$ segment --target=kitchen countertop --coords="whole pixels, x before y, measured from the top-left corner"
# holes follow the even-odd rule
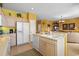
[[[7,46],[9,38],[9,36],[7,35],[0,35],[0,56],[4,56],[6,54]]]
[[[33,35],[37,35],[40,36],[51,39],[52,41],[52,39],[55,40],[64,39],[66,33],[56,32],[51,33],[53,34],[42,34],[38,33]]]

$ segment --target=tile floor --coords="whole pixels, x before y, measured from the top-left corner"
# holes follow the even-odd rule
[[[32,45],[30,44],[23,44],[25,45],[15,46],[11,47],[11,56],[17,55],[18,54],[29,50],[32,49]]]
[[[11,55],[14,56],[12,55],[17,55],[18,54],[29,50],[32,49],[32,44],[23,44],[25,45],[17,46],[13,46],[11,49]],[[79,44],[75,43],[68,43],[68,56],[79,56]]]

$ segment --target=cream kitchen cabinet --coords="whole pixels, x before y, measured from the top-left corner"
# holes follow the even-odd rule
[[[39,43],[39,51],[42,55],[49,56],[55,56],[56,54],[56,41],[51,40],[47,38],[41,37],[40,36]],[[52,43],[52,41],[53,41],[53,42]]]
[[[10,34],[10,46],[15,46],[16,44],[16,34],[14,33],[12,34]]]
[[[10,43],[10,38],[10,37],[6,39],[8,39],[7,48],[7,54],[9,57],[11,53],[11,49],[10,46],[11,48]]]
[[[56,50],[57,52],[56,47],[58,47],[54,44],[51,44],[47,43],[46,48],[46,55],[49,56],[56,56]]]
[[[55,54],[54,50],[55,51],[54,45],[47,43],[46,50],[46,55],[49,56],[55,55],[54,52]]]
[[[8,25],[7,20],[5,16],[3,16],[2,21],[2,26],[7,26]]]
[[[0,15],[0,26],[8,26],[8,21],[6,16],[2,15]]]
[[[42,38],[40,38],[39,43],[39,51],[42,55],[46,55],[46,49],[47,41],[46,43],[43,39],[42,41]]]
[[[37,36],[33,35],[33,39],[32,44],[33,48],[35,48],[38,52],[39,50],[39,36]]]
[[[8,16],[0,15],[0,19],[1,17],[0,22],[0,26],[4,26],[11,27],[15,27],[15,20],[17,19],[10,16]]]
[[[8,24],[8,26],[11,27],[15,27],[15,22],[16,18],[10,17],[7,18]]]

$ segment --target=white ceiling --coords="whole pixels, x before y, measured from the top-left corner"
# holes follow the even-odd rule
[[[62,15],[62,18],[72,18],[72,17],[78,17],[79,16],[79,4],[78,3],[3,3],[3,6],[4,8],[8,8],[9,9],[15,10],[20,12],[35,12],[38,15],[38,19],[48,18],[47,19],[60,19]],[[33,8],[34,8],[34,9]],[[32,9],[33,9],[33,10]]]

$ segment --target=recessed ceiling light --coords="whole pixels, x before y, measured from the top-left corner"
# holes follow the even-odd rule
[[[34,10],[34,8],[30,8],[33,10]]]

